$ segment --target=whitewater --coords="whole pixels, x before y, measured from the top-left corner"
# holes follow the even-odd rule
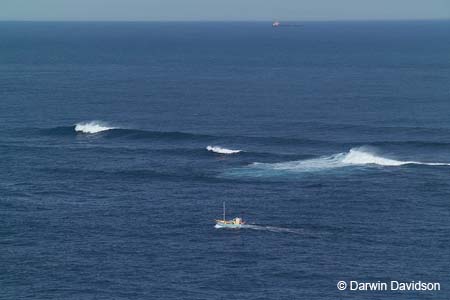
[[[74,128],[74,131],[88,134],[92,134],[101,132],[109,130],[116,129],[116,127],[112,127],[107,125],[106,123],[98,121],[89,121],[91,122],[87,122],[77,123]]]
[[[263,163],[255,162],[239,170],[235,170],[232,174],[238,174],[254,176],[270,176],[275,174],[272,172],[287,172],[291,173],[310,172],[354,166],[373,166],[394,167],[406,165],[448,166],[450,166],[450,163],[438,162],[429,162],[398,160],[381,156],[364,147],[350,149],[348,152],[335,154],[328,156],[324,156],[312,159],[274,163]]]
[[[205,148],[209,151],[212,152],[214,152],[220,154],[234,154],[239,153],[243,150],[236,150],[224,148],[217,146],[212,146],[210,145]]]

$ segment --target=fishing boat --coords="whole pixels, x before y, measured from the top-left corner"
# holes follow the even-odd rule
[[[216,223],[215,228],[226,228],[237,229],[242,228],[245,223],[242,218],[238,217],[235,218],[231,220],[226,220],[226,213],[225,202],[223,202],[223,219],[221,220],[215,220]]]

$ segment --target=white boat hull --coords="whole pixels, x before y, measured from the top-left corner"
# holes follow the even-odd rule
[[[238,229],[243,228],[244,224],[228,224],[220,223],[216,223],[215,228],[220,229],[218,228],[234,229]]]

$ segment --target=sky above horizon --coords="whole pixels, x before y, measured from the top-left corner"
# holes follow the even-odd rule
[[[111,20],[124,21],[186,21],[259,20],[275,20],[273,19],[306,21],[321,20],[392,20],[415,19],[450,19],[450,0],[316,0],[183,0],[41,0],[37,1],[25,0],[0,0],[0,20],[18,20],[105,21]]]

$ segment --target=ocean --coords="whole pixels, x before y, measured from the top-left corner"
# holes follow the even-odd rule
[[[272,28],[270,22],[141,22],[0,22],[0,299],[406,299],[450,299],[450,21],[383,21],[377,22],[306,22]],[[441,291],[354,291],[337,289],[338,281],[393,282],[439,282]],[[221,218],[223,201],[227,207],[227,218],[242,216],[249,226],[238,230],[216,229],[214,220]]]

